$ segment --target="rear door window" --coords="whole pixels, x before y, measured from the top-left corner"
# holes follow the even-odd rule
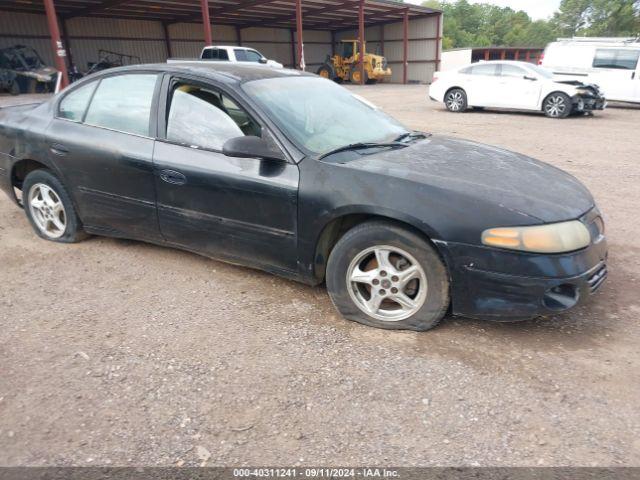
[[[148,136],[152,102],[158,74],[126,74],[105,78],[101,80],[89,106],[85,119],[85,123],[92,125],[111,129],[127,133]]]
[[[212,49],[207,49],[203,51],[202,56],[203,59],[211,60],[228,61],[228,54],[226,50],[222,49],[214,48],[210,48]]]
[[[94,82],[81,86],[65,96],[59,104],[58,113],[58,117],[79,122],[83,121],[82,120],[88,104],[98,82]]]
[[[480,63],[473,66],[470,73],[473,75],[493,76],[497,76],[498,64],[493,63],[491,64]]]
[[[627,70],[635,70],[640,56],[640,50],[622,49],[596,49],[596,51],[593,62],[593,68],[599,68],[620,69]]]
[[[202,54],[202,58],[205,59],[218,59],[218,54],[219,50],[215,48],[211,48],[209,49],[205,49]]]

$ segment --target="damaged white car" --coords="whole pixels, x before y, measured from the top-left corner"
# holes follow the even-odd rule
[[[433,100],[444,103],[447,109],[452,112],[462,112],[469,108],[493,108],[534,111],[540,111],[553,118],[565,118],[572,114],[590,113],[596,110],[603,110],[606,106],[605,96],[596,85],[583,83],[576,81],[555,81],[552,73],[545,69],[529,63],[514,61],[486,61],[472,64],[458,69],[445,72],[436,72],[429,90],[429,97]]]

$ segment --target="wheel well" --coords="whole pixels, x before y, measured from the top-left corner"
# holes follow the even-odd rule
[[[24,159],[19,161],[14,164],[11,176],[12,185],[16,188],[21,189],[24,180],[28,174],[35,170],[42,169],[48,169],[48,167],[42,163],[37,161],[28,159]]]
[[[16,191],[22,192],[22,187],[24,180],[28,174],[35,170],[44,169],[48,169],[48,167],[42,163],[31,159],[23,159],[14,164],[11,174],[11,180],[17,202],[21,202],[21,198]]]
[[[410,224],[393,218],[381,215],[369,214],[349,214],[334,219],[325,226],[316,244],[314,260],[314,274],[318,282],[322,282],[325,277],[327,262],[330,254],[336,244],[345,233],[354,227],[365,222],[376,220],[383,220],[397,225],[413,232],[423,237],[425,241],[432,243],[430,238],[422,231]]]
[[[462,91],[466,96],[466,92],[463,88],[456,86],[449,88],[445,93],[444,95],[445,99],[447,95],[453,90],[458,89]]]

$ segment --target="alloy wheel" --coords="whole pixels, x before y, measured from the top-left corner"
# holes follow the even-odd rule
[[[64,206],[58,194],[52,188],[45,184],[41,183],[36,183],[31,188],[28,194],[29,202],[29,209],[33,220],[39,230],[46,236],[50,238],[55,239],[62,237],[65,232],[67,218]]]
[[[376,319],[391,322],[403,320],[410,317],[420,310],[425,303],[427,291],[427,278],[424,270],[414,257],[407,252],[399,248],[385,245],[380,245],[365,249],[355,256],[349,266],[346,279],[350,297],[361,311]]]
[[[458,111],[462,108],[463,102],[463,94],[459,91],[453,91],[455,92],[450,92],[447,96],[446,102],[446,106],[452,111]]]
[[[549,98],[545,106],[545,111],[549,116],[554,117],[558,117],[562,115],[566,111],[567,105],[565,99],[559,95],[555,95]]]

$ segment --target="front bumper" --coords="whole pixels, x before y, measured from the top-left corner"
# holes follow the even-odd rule
[[[392,75],[392,71],[389,67],[385,69],[380,67],[377,67],[372,70],[371,77],[375,79],[381,79],[386,77],[390,77]]]
[[[604,110],[607,105],[606,99],[602,96],[595,96],[577,95],[573,97],[573,101],[574,109],[579,112],[583,112],[597,110]]]
[[[550,255],[526,253],[458,243],[436,242],[448,265],[451,279],[452,314],[484,319],[506,321],[522,320],[547,315],[557,314],[570,309],[584,302],[598,290],[607,277],[607,245],[605,237],[601,235],[592,241],[590,246],[577,252]]]

